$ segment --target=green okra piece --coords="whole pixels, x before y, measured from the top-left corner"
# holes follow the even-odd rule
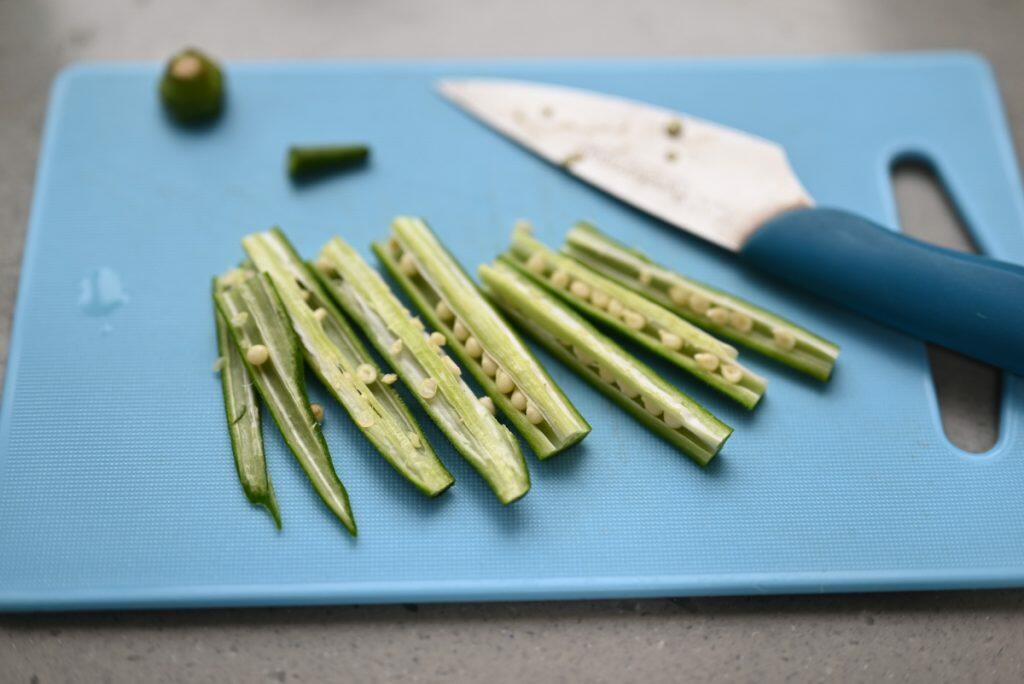
[[[382,355],[388,359],[404,382],[455,447],[487,482],[502,503],[508,504],[522,497],[530,489],[530,477],[518,444],[508,429],[501,425],[461,378],[461,368],[443,351],[444,337],[439,331],[428,334],[421,320],[412,316],[395,296],[376,270],[372,268],[346,243],[335,237],[325,246],[315,264],[315,270],[331,295],[360,326]]]
[[[654,262],[644,254],[609,237],[590,224],[581,221],[569,231],[562,251],[585,265],[716,335],[745,346],[822,381],[828,380],[839,354],[839,347],[788,320],[744,300],[682,275]]]
[[[306,361],[318,377],[390,465],[427,496],[436,496],[450,487],[455,480],[439,459],[406,405],[390,383],[395,377],[379,368],[316,278],[296,252],[282,231],[274,229],[245,236],[241,242],[255,268],[267,274],[276,289],[300,342]]]
[[[226,416],[237,475],[248,500],[253,504],[265,507],[271,515],[278,529],[282,526],[280,512],[267,469],[262,435],[259,404],[245,363],[229,332],[228,324],[215,305],[214,311],[219,357],[216,364],[220,374]],[[215,277],[213,284],[213,292],[224,288],[219,279]]]
[[[765,391],[766,380],[738,363],[736,349],[722,342],[663,307],[609,279],[568,256],[556,252],[534,239],[528,226],[520,225],[514,230],[511,245],[502,258],[588,316],[609,326],[646,347],[749,409],[756,405]]]
[[[293,146],[288,149],[287,167],[289,175],[294,179],[323,175],[364,163],[369,158],[369,147],[361,144],[349,145]]]
[[[450,350],[472,374],[493,402],[543,460],[577,443],[589,433],[591,428],[519,337],[483,296],[461,266],[444,247],[423,220],[400,216],[393,222],[390,240],[372,245],[375,253],[423,315],[430,327],[445,335]]]
[[[160,95],[164,105],[174,118],[184,124],[194,124],[215,118],[222,110],[224,98],[224,78],[220,67],[210,58],[196,49],[189,48],[174,55],[167,64],[160,83]]]
[[[234,269],[221,277],[220,282],[224,287],[215,293],[215,300],[258,391],[280,430],[287,444],[310,480],[319,496],[354,537],[357,530],[347,493],[334,468],[328,447],[312,412],[305,388],[304,369],[298,341],[278,296],[268,277],[246,270]]]
[[[596,329],[566,305],[504,262],[499,261],[493,264],[480,266],[479,274],[488,294],[520,327],[583,378],[630,413],[640,422],[703,466],[719,452],[732,430],[693,400],[666,382],[652,370]]]

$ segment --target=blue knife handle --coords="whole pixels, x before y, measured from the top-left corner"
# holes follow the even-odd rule
[[[1024,374],[1024,267],[936,247],[904,236],[851,213],[833,209],[813,208],[792,211],[774,218],[758,229],[741,250],[741,256],[757,268],[915,337],[947,347],[1019,374]]]

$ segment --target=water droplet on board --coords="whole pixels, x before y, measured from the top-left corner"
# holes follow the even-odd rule
[[[80,281],[79,305],[86,314],[94,316],[101,316],[109,314],[130,300],[123,288],[120,276],[110,268],[100,267],[89,274]]]

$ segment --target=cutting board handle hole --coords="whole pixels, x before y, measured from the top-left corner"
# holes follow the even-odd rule
[[[941,347],[928,344],[928,355],[937,408],[945,435],[952,444],[969,453],[976,454],[987,452],[997,443],[999,436],[1003,380],[1001,371],[994,367]],[[948,191],[933,162],[924,155],[914,153],[897,156],[890,168],[894,196],[902,232],[919,239],[958,251],[975,253],[979,251],[961,212]]]

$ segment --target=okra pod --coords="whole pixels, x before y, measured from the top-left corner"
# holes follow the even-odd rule
[[[310,406],[305,387],[304,370],[298,342],[279,298],[268,277],[244,270],[233,270],[221,278],[223,289],[214,293],[217,306],[227,322],[230,332],[260,395],[270,411],[286,442],[323,501],[353,536],[357,531],[347,493],[334,468],[328,448]]]
[[[445,335],[450,349],[542,460],[575,444],[587,435],[591,428],[514,331],[483,296],[461,266],[443,246],[425,222],[417,218],[399,217],[393,222],[390,240],[372,245],[375,253],[422,314],[430,327]]]
[[[378,367],[335,305],[281,231],[276,229],[248,235],[241,242],[255,268],[267,274],[276,289],[300,342],[308,364],[334,397],[345,407],[352,419],[391,466],[428,496],[435,496],[452,486],[454,479],[438,458],[407,407],[395,390],[387,384],[388,374]]]
[[[653,351],[749,409],[755,406],[763,394],[766,384],[765,379],[738,364],[736,349],[727,345],[663,307],[599,274],[574,259],[554,251],[533,238],[528,227],[519,224],[514,231],[511,246],[501,257],[525,274],[587,315],[609,326]]]
[[[652,261],[643,253],[628,247],[599,231],[592,225],[580,222],[569,231],[562,251],[594,270],[616,281],[708,331],[754,350],[822,381],[829,379],[839,353],[838,346],[781,317],[771,313],[751,303],[684,276]]]
[[[719,452],[732,430],[690,398],[666,382],[652,370],[597,330],[567,306],[504,262],[499,261],[493,264],[480,266],[479,274],[489,296],[525,331],[578,374],[630,413],[643,424],[678,448],[703,467]]]
[[[360,326],[382,355],[389,359],[398,374],[455,447],[488,483],[499,499],[506,505],[520,498],[529,490],[530,480],[524,459],[512,434],[496,420],[461,378],[461,368],[442,350],[446,339],[440,332],[427,333],[420,319],[412,317],[383,280],[349,245],[336,237],[325,246],[315,264],[315,269],[330,294]]]
[[[227,322],[214,304],[214,309],[219,357],[216,364],[220,374],[226,416],[236,471],[246,497],[253,504],[265,507],[272,517],[277,527],[281,529],[281,515],[267,470],[261,427],[260,410],[251,379],[242,357],[230,334]],[[226,288],[218,277],[213,282],[213,292]]]

